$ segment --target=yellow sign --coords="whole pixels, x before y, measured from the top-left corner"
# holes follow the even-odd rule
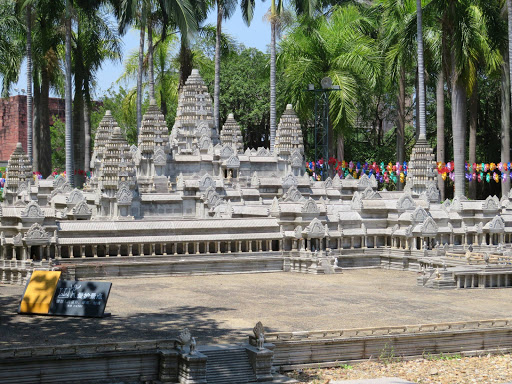
[[[26,286],[19,308],[19,313],[42,314],[48,314],[51,302],[55,292],[62,271],[33,271],[30,279]]]

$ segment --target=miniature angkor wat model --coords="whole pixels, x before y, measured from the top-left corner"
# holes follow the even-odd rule
[[[359,179],[335,177],[316,182],[305,171],[303,138],[300,123],[290,104],[283,113],[277,130],[274,154],[266,148],[244,148],[240,128],[231,114],[219,135],[214,126],[211,98],[198,71],[194,70],[180,93],[176,120],[170,134],[163,115],[152,101],[143,119],[137,146],[130,146],[108,110],[98,128],[91,162],[92,176],[82,190],[74,189],[61,176],[33,181],[30,161],[19,144],[9,160],[3,203],[0,207],[0,277],[3,282],[22,283],[33,267],[51,268],[58,264],[73,278],[138,275],[264,271],[291,271],[311,273],[341,272],[341,267],[376,266],[417,270],[438,267],[446,262],[435,259],[472,244],[476,251],[485,250],[507,256],[507,247],[494,250],[497,244],[511,244],[512,222],[510,196],[502,198],[490,197],[484,201],[469,201],[461,197],[440,204],[433,169],[435,164],[428,143],[419,143],[411,160],[411,169],[404,192],[377,191],[377,179],[364,175]],[[506,277],[503,285],[512,285],[512,278]],[[429,252],[437,242],[442,245]]]

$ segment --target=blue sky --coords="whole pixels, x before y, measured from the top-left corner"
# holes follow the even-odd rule
[[[253,19],[249,28],[243,21],[239,8],[231,19],[223,21],[223,33],[227,33],[233,37],[239,42],[248,47],[254,47],[265,52],[270,41],[270,25],[264,19],[266,13],[269,8],[268,4],[257,0]],[[94,97],[100,99],[111,86],[118,87],[114,84],[123,72],[123,67],[122,63],[116,62],[106,62],[101,70],[97,73],[97,84]],[[133,51],[138,51],[139,36],[139,32],[135,30],[130,30],[123,38],[123,58]],[[21,93],[20,89],[26,89],[26,64],[24,63],[22,67],[22,72],[20,75],[20,81],[11,90],[11,95],[15,95]],[[206,23],[216,25],[216,15],[214,11],[211,11]],[[17,93],[14,88],[19,90]]]

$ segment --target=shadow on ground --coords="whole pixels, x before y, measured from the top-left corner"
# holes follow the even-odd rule
[[[236,343],[248,335],[224,326],[217,321],[210,318],[208,314],[228,312],[233,310],[228,308],[196,306],[183,306],[171,308],[163,308],[160,312],[138,313],[125,317],[115,315],[103,318],[63,317],[58,316],[18,315],[19,295],[7,295],[0,298],[0,347],[40,345],[59,345],[71,343],[97,343],[115,341],[150,340],[173,338],[177,337],[181,329],[188,328],[196,338],[199,344],[213,343],[228,336]]]

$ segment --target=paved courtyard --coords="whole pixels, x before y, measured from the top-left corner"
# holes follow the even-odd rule
[[[259,319],[270,331],[293,331],[410,324],[512,317],[511,289],[463,290],[437,291],[416,286],[416,273],[369,269],[347,271],[339,275],[318,276],[288,273],[275,273],[122,279],[111,279],[113,285],[107,307],[112,316],[102,319],[31,316],[19,316],[16,312],[24,287],[18,286],[0,285],[0,346],[46,344],[85,343],[142,339],[173,338],[186,326],[198,340],[198,344],[236,342],[244,340]]]

